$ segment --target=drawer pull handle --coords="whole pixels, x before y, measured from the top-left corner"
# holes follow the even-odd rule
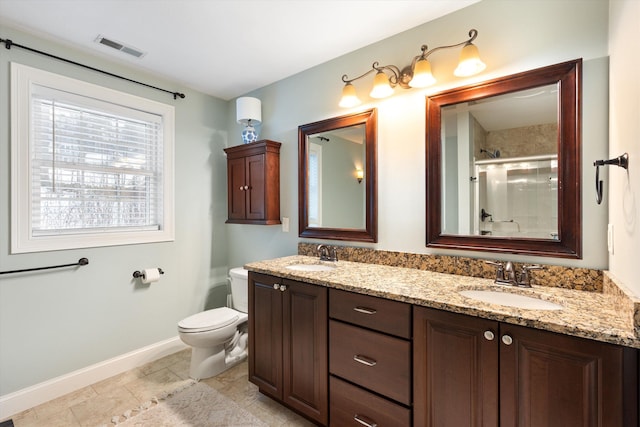
[[[375,314],[377,311],[374,309],[369,308],[365,307],[357,306],[359,307],[355,307],[353,310],[360,313],[371,315]]]
[[[354,360],[367,366],[375,366],[378,362],[365,356],[359,355],[354,355],[353,360]]]
[[[364,426],[369,427],[378,427],[377,423],[374,422],[358,414],[354,415],[354,420]]]

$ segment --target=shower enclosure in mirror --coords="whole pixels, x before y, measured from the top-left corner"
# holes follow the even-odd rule
[[[532,237],[545,239],[558,237],[557,196],[557,148],[558,116],[556,84],[543,87],[496,96],[481,100],[442,107],[443,145],[443,157],[445,178],[443,182],[444,207],[442,226],[445,234],[480,235],[502,237]]]
[[[471,209],[473,213],[473,234],[488,235],[498,237],[528,237],[546,239],[558,239],[558,220],[557,155],[542,155],[540,156],[518,157],[503,159],[479,160],[475,161],[474,198],[474,205]],[[443,227],[446,233],[448,228]]]
[[[440,93],[427,97],[427,246],[435,247],[575,258],[581,258],[580,123],[580,80],[581,60],[575,60]]]
[[[376,242],[376,157],[375,153],[376,141],[376,110],[372,109],[364,112],[325,120],[300,126],[299,131],[299,237]]]

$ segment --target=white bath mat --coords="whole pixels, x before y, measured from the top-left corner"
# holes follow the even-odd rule
[[[236,427],[249,427],[268,426],[266,424],[241,407],[237,403],[221,394],[203,382],[189,384],[186,388],[148,402],[140,407],[112,419],[113,424],[123,427],[205,427],[213,426]]]

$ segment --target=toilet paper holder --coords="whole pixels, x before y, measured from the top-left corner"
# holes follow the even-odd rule
[[[145,273],[138,270],[137,270],[133,272],[133,278],[140,278],[145,279]],[[161,276],[162,274],[163,276],[164,272],[161,268],[157,268],[158,271]]]

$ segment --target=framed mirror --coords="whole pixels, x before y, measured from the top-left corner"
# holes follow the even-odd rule
[[[324,120],[300,126],[298,130],[299,147],[298,151],[299,207],[299,237],[368,242],[377,242],[377,184],[376,180],[377,110],[371,109],[363,112]]]
[[[426,138],[427,246],[432,247],[581,259],[581,72],[582,60],[578,59],[439,93],[428,97],[426,109],[427,131]]]

